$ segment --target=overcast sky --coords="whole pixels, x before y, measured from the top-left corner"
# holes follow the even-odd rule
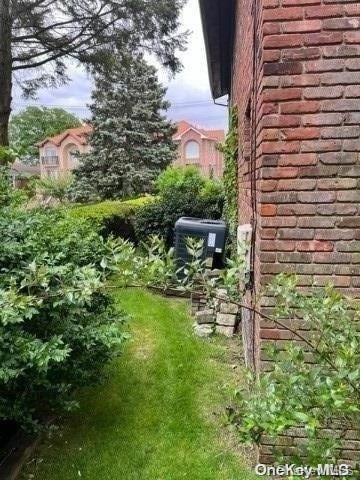
[[[168,86],[168,98],[173,105],[167,114],[173,120],[187,120],[200,126],[215,128],[222,128],[227,126],[227,108],[214,105],[210,91],[205,50],[203,39],[198,0],[189,0],[183,12],[182,19],[184,29],[190,30],[191,34],[187,51],[180,55],[184,68],[173,80],[160,72],[160,80]],[[77,66],[71,66],[68,73],[72,81],[64,87],[57,89],[43,89],[39,91],[38,100],[29,103],[49,106],[58,105],[71,111],[83,119],[87,116],[86,106],[89,102],[91,87],[91,81],[83,71]],[[15,94],[14,110],[24,107],[25,101]]]

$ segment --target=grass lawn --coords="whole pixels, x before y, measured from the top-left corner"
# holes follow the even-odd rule
[[[129,290],[118,294],[117,303],[132,316],[128,326],[132,336],[125,348],[123,355],[110,366],[106,382],[98,387],[86,389],[79,397],[81,408],[63,419],[63,425],[59,431],[44,441],[23,472],[22,479],[45,480],[68,480],[72,479],[101,480],[243,480],[256,478],[248,467],[236,440],[224,425],[224,409],[227,399],[241,376],[241,368],[232,368],[239,363],[237,356],[240,347],[237,340],[220,339],[204,340],[194,337],[192,330],[192,322],[187,313],[187,305],[185,301],[165,299],[144,291]]]

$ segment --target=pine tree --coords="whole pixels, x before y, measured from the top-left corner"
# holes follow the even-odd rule
[[[152,182],[163,169],[170,164],[174,157],[176,147],[173,142],[174,126],[165,118],[164,113],[169,106],[165,98],[166,90],[158,81],[156,69],[146,63],[143,57],[136,57],[114,64],[111,69],[98,74],[95,80],[95,89],[92,95],[92,105],[90,106],[94,131],[90,138],[91,152],[81,158],[79,169],[75,173],[76,178],[75,187],[77,198],[98,198],[105,199],[125,197],[150,191]]]

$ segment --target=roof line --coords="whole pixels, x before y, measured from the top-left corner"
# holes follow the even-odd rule
[[[195,127],[191,125],[190,126],[187,130],[186,130],[180,134],[176,135],[176,137],[174,137],[174,140],[180,139],[180,138],[191,130],[195,131],[197,133],[202,137],[200,138],[209,138],[200,131]]]
[[[214,100],[230,93],[231,85],[231,76],[233,49],[234,32],[235,22],[235,10],[236,4],[235,0],[199,0],[207,59],[211,90]]]

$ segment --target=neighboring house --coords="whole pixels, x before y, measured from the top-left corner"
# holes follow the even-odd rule
[[[221,177],[223,172],[223,157],[216,147],[218,143],[223,141],[225,134],[223,130],[207,130],[194,126],[187,122],[182,121],[177,124],[177,131],[173,138],[174,142],[178,145],[178,157],[174,163],[177,165],[193,165],[199,168],[205,176]],[[90,149],[88,141],[88,137],[92,130],[89,125],[77,128],[69,129],[56,136],[45,139],[39,144],[39,148],[41,171],[41,176],[50,176],[55,177],[71,171],[78,166],[78,153],[88,153]]]
[[[38,165],[33,166],[25,164],[18,160],[17,160],[11,165],[10,172],[11,178],[11,182],[14,188],[20,188],[24,187],[31,178],[40,177],[40,166]]]
[[[188,165],[192,165],[198,167],[205,176],[220,178],[223,174],[223,156],[217,148],[218,144],[224,141],[225,135],[224,130],[208,130],[192,125],[185,121],[177,122],[177,131],[172,140],[178,145],[178,157],[174,164],[183,166]]]
[[[75,169],[78,165],[78,154],[83,154],[89,152],[90,148],[88,142],[88,136],[92,130],[88,124],[77,128],[68,129],[56,136],[47,138],[38,144],[39,150],[41,173],[42,178],[47,176],[56,178],[60,175],[63,175]]]
[[[250,224],[252,231],[251,272],[254,280],[249,284],[245,300],[248,307],[254,306],[259,293],[274,275],[281,272],[295,272],[302,287],[332,283],[344,293],[360,299],[360,36],[360,3],[348,0],[200,0],[212,91],[215,99],[229,94],[230,105],[237,105],[239,118],[239,225]],[[294,338],[289,332],[243,309],[243,331],[247,361],[258,369],[272,368],[263,348],[268,344]],[[259,307],[263,313],[272,314],[273,298],[263,297]],[[261,449],[261,462],[271,462],[268,446]],[[288,446],[295,440],[288,438]]]

